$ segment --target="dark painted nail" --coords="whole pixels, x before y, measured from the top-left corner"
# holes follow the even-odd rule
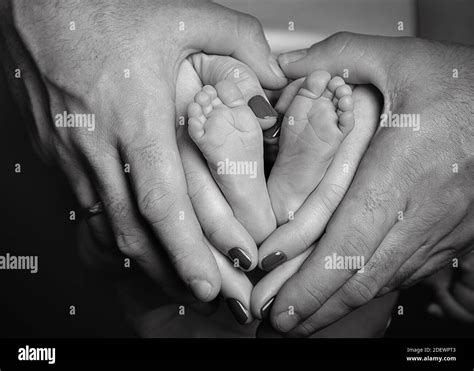
[[[265,98],[259,95],[256,95],[249,100],[248,104],[249,106],[257,117],[262,119],[267,118],[275,118],[279,115]]]
[[[279,137],[281,132],[281,127],[284,116],[285,115],[278,115],[278,116],[276,124],[270,128],[264,131],[263,134],[264,140],[268,142],[269,141],[273,140]]]
[[[270,271],[272,270],[279,265],[287,260],[287,259],[286,255],[282,252],[278,251],[265,257],[262,261],[262,269],[266,271]]]
[[[266,302],[267,303],[263,305],[261,309],[261,314],[262,320],[268,318],[269,315],[274,301],[275,297],[272,297],[271,299]]]
[[[248,316],[248,312],[242,304],[237,299],[233,298],[227,298],[226,301],[231,311],[239,324],[245,324],[247,321],[249,317]]]
[[[243,249],[236,247],[234,248],[233,248],[229,251],[229,255],[234,263],[236,258],[237,259],[239,263],[239,267],[244,268],[242,269],[247,270],[250,268],[251,264],[252,263],[250,258],[245,252]]]

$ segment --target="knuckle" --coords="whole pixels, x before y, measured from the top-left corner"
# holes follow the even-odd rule
[[[198,171],[188,171],[185,175],[188,188],[188,194],[190,199],[193,204],[198,201],[201,197],[208,189],[206,185],[206,180],[202,172]]]
[[[188,272],[190,267],[190,266],[193,262],[197,261],[194,253],[188,249],[171,249],[170,248],[169,253],[170,260],[173,266],[178,267],[186,267]]]
[[[363,256],[368,255],[370,249],[369,246],[369,240],[367,234],[356,227],[352,227],[349,231],[349,233],[342,238],[341,243],[338,248],[341,255],[346,256]]]
[[[313,309],[316,310],[320,308],[328,298],[324,295],[322,290],[315,285],[310,283],[312,282],[308,279],[304,280],[298,279],[298,285],[301,289],[303,291],[301,297],[306,298],[311,300],[313,305]]]
[[[350,32],[346,31],[339,31],[329,37],[327,40],[328,45],[337,49],[348,44],[354,36],[354,34]],[[318,44],[316,44],[312,46],[314,47]]]
[[[135,260],[145,259],[147,254],[147,250],[143,240],[139,236],[138,234],[131,231],[120,231],[116,237],[116,242],[119,249],[122,253],[131,258]]]
[[[356,274],[344,285],[342,289],[343,299],[344,304],[351,309],[354,309],[363,305],[367,303],[374,298],[378,291],[378,286],[376,280],[367,276],[361,276],[360,274]]]
[[[105,205],[108,215],[109,216],[111,220],[121,220],[125,219],[129,216],[130,212],[130,209],[127,202],[123,199],[115,198],[111,195],[109,195],[110,199],[108,203]]]
[[[177,200],[172,184],[165,182],[158,182],[147,188],[144,188],[148,190],[142,192],[138,203],[138,206],[140,214],[153,224],[160,224],[164,221],[169,219],[171,216],[175,207]]]
[[[346,40],[349,38],[351,38],[354,34],[348,31],[339,31],[337,32],[331,36],[332,39],[337,40],[341,39],[342,40]]]
[[[335,209],[336,209],[340,202],[343,198],[345,194],[345,189],[341,185],[333,183],[321,196],[321,207],[325,215],[329,217],[333,214]]]
[[[263,28],[259,20],[255,16],[248,14],[242,14],[241,17],[242,17],[241,22],[238,23],[243,27],[241,32],[245,32],[250,38],[257,36],[261,36],[263,33]]]
[[[226,231],[230,230],[229,229],[227,225],[228,224],[221,223],[217,223],[212,225],[213,226],[204,231],[206,235],[209,240],[217,244],[217,242],[221,242],[222,238],[222,237],[226,236]]]

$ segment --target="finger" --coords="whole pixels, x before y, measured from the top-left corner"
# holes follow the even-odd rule
[[[201,154],[190,139],[184,127],[179,127],[178,132],[178,144],[185,172],[190,198],[199,220],[205,233],[212,239],[209,247],[214,256],[221,275],[221,292],[234,316],[240,324],[245,324],[253,321],[250,311],[250,296],[253,286],[246,275],[235,268],[249,269],[256,265],[257,257],[256,244],[247,232],[234,217],[231,210],[214,181]],[[227,255],[232,261],[226,260],[220,251]],[[253,259],[248,257],[254,255]]]
[[[276,123],[277,113],[269,102],[254,71],[249,67],[241,62],[233,58],[213,55],[209,55],[202,53],[191,55],[190,59],[196,71],[200,77],[203,85],[210,85],[215,86],[219,81],[226,80],[236,83],[250,107],[258,119],[263,129],[267,129]]]
[[[458,281],[453,283],[450,291],[453,297],[461,306],[474,315],[474,289],[464,284],[463,282]]]
[[[81,212],[91,207],[100,201],[99,197],[96,191],[93,183],[88,177],[86,167],[79,162],[68,156],[67,155],[61,163],[61,167],[68,178],[73,191],[77,198],[81,208]],[[90,228],[94,238],[99,242],[99,246],[111,246],[115,244],[113,233],[107,220],[103,214],[99,214],[92,217],[86,217],[86,221]]]
[[[292,82],[284,88],[279,98],[275,108],[279,113],[285,114],[288,108],[300,89],[306,78],[300,78]]]
[[[233,264],[226,259],[223,255],[212,246],[210,244],[210,248],[215,258],[222,278],[221,291],[222,296],[225,298],[230,310],[233,314],[236,320],[241,324],[248,324],[253,321],[253,317],[250,311],[250,298],[253,286],[246,274],[241,271],[234,268]]]
[[[125,261],[125,256],[116,249],[114,242],[110,245],[104,245],[99,239],[95,237],[94,233],[85,220],[80,220],[77,232],[77,240],[78,252],[82,262],[89,268],[102,274],[108,274],[113,273],[121,275],[127,272]],[[112,240],[113,240],[113,233],[110,231]]]
[[[114,234],[116,244],[120,251],[136,262],[145,273],[171,297],[181,296],[183,293],[187,293],[187,289],[178,278],[167,257],[159,248],[158,243],[146,230],[140,222],[140,217],[137,211],[119,158],[105,155],[95,159],[91,166],[95,173],[97,192],[104,205],[104,209]]]
[[[258,252],[255,242],[242,225],[237,221],[231,209],[212,176],[202,155],[190,138],[185,127],[180,127],[178,133],[178,144],[188,187],[188,193],[201,226],[205,234],[213,246],[217,248],[221,253],[230,258],[235,266],[244,270],[252,270],[258,262]]]
[[[443,314],[447,316],[458,320],[463,322],[470,323],[474,323],[474,313],[465,307],[460,303],[456,299],[453,294],[446,290],[443,290],[436,293],[436,298],[437,302],[442,309]]]
[[[332,75],[344,76],[346,81],[356,84],[373,84],[383,92],[386,92],[387,80],[393,77],[389,72],[392,65],[399,57],[401,50],[406,49],[406,42],[401,38],[360,35],[347,32],[341,32],[333,35],[307,49],[281,54],[278,59],[281,67],[287,77],[294,79],[307,75],[313,71],[319,69],[326,70]]]
[[[279,227],[261,246],[259,250],[260,266],[267,270],[262,261],[267,257],[271,257],[276,254],[290,259],[298,255],[307,248],[322,235],[329,220],[344,196],[352,181],[359,164],[377,127],[380,111],[380,105],[375,89],[364,86],[354,90],[353,94],[354,100],[355,126],[342,143],[324,177],[316,189],[294,215],[294,219]]]
[[[209,54],[230,55],[246,64],[255,72],[263,86],[268,89],[278,89],[283,87],[287,81],[276,60],[271,54],[270,48],[266,40],[261,24],[255,17],[226,8],[216,4],[205,4],[199,3],[198,9],[200,14],[189,20],[191,26],[187,34],[189,46],[196,50],[201,50]],[[205,29],[201,26],[205,24]]]
[[[298,270],[312,251],[314,251],[312,247],[301,254],[277,267],[262,278],[253,289],[251,299],[251,309],[255,318],[262,319],[269,317],[274,299],[286,281],[292,277]]]
[[[455,271],[463,271],[457,267],[462,263],[463,257],[454,265],[453,257],[462,255],[465,252],[470,250],[472,245],[470,234],[472,227],[472,218],[465,218],[463,213],[458,213],[459,209],[447,208],[443,208],[439,207],[438,215],[440,221],[438,227],[434,231],[426,231],[430,238],[423,244],[423,248],[418,249],[399,269],[398,273],[387,284],[383,291],[388,291],[394,288],[408,288],[432,275],[443,267],[452,266]],[[436,197],[435,198],[439,205],[446,205],[442,202],[453,202],[452,195],[443,194]],[[420,209],[420,215],[429,215],[430,209]]]
[[[220,289],[220,276],[213,256],[205,242],[204,237],[188,196],[185,177],[177,146],[175,129],[174,125],[164,124],[174,122],[174,106],[165,102],[173,102],[165,95],[160,103],[151,97],[144,96],[146,109],[136,114],[135,120],[140,121],[141,127],[147,134],[142,133],[132,139],[128,137],[118,139],[124,161],[130,165],[130,182],[136,198],[139,212],[148,224],[156,237],[161,242],[178,274],[191,289],[199,300],[207,302],[215,298]]]
[[[203,315],[210,315],[217,309],[215,302],[206,303],[198,302],[191,293],[180,281],[174,271],[171,271],[171,275],[167,278],[168,282],[161,279],[158,283],[151,281],[155,284],[146,286],[142,283],[150,281],[149,275],[136,275],[136,270],[133,269],[133,262],[127,262],[124,255],[117,249],[116,243],[112,241],[110,245],[104,245],[94,236],[92,231],[85,221],[81,221],[78,230],[78,242],[79,254],[88,267],[95,269],[96,272],[109,275],[111,273],[129,278],[133,280],[137,278],[141,280],[140,291],[145,294],[145,288],[149,286],[149,290],[146,293],[147,298],[146,303],[150,304],[149,298],[152,297],[162,303],[168,304],[173,302],[181,305],[184,304],[188,305],[197,312]],[[93,218],[99,218],[106,219],[103,215],[98,215]],[[162,256],[164,262],[167,262],[167,256]],[[162,295],[157,289],[162,289]],[[113,240],[113,232],[110,238]],[[131,272],[133,275],[126,275]],[[168,286],[170,281],[172,286]]]
[[[84,220],[80,222],[78,229],[78,250],[82,260],[89,267],[101,272],[124,272],[123,256],[116,248],[113,232],[104,214],[98,214],[91,217],[86,215]],[[86,168],[78,161],[74,159],[79,157],[76,153],[75,156],[64,156],[60,164],[67,177],[81,208],[80,218],[84,218],[83,211],[95,205],[100,199],[92,182],[86,174]]]
[[[315,300],[319,300],[323,304],[318,304],[316,310],[310,310],[299,317],[297,326],[292,329],[291,334],[298,336],[307,336],[320,329],[335,322],[349,313],[371,301],[376,295],[398,271],[400,267],[410,258],[423,242],[423,236],[418,223],[409,221],[408,217],[402,222],[397,222],[386,235],[371,257],[364,256],[362,261],[358,266],[364,266],[354,274],[346,271],[352,267],[342,264],[339,271],[351,276],[333,293],[320,299],[324,294],[315,294]],[[324,266],[318,267],[313,264],[312,268],[317,271],[320,269],[333,271],[334,267],[327,265],[329,255],[324,258]],[[401,252],[398,246],[404,246]],[[357,255],[347,255],[345,256],[357,257]],[[302,282],[303,277],[297,282]]]
[[[380,336],[385,332],[387,325],[385,320],[389,317],[398,296],[399,294],[395,293],[382,298],[373,300],[368,304],[356,310],[349,315],[341,319],[332,325],[312,335],[319,337],[366,337]],[[253,312],[257,318],[264,318],[263,322],[257,331],[257,337],[281,337],[281,335],[275,332],[268,321],[272,306],[272,300],[286,280],[290,278],[299,268],[314,247],[310,248],[301,255],[285,263],[266,275],[255,287],[252,293],[251,303]],[[375,311],[377,312],[376,318],[371,314]]]

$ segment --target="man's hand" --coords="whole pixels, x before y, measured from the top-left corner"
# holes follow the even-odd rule
[[[183,169],[176,142],[175,121],[175,84],[180,63],[189,55],[198,51],[232,56],[248,64],[256,73],[265,88],[281,88],[286,81],[271,54],[258,21],[254,18],[208,2],[128,1],[34,1],[19,0],[11,2],[11,9],[2,5],[2,32],[8,75],[13,77],[20,70],[20,78],[12,80],[12,89],[29,98],[21,103],[31,109],[35,123],[33,135],[41,152],[58,163],[69,178],[82,207],[88,208],[101,199],[118,247],[128,256],[134,258],[149,275],[159,281],[160,264],[164,258],[156,248],[157,240],[161,242],[179,275],[200,300],[211,301],[219,292],[221,280],[215,260],[204,237],[188,196]],[[101,230],[100,226],[94,225],[96,218],[90,218],[92,230]],[[77,118],[86,119],[87,127]]]
[[[366,153],[347,194],[331,220],[325,233],[299,271],[283,287],[274,302],[271,320],[276,329],[294,336],[307,336],[335,321],[377,296],[398,288],[408,287],[444,266],[453,258],[461,255],[471,249],[474,239],[474,125],[473,118],[474,74],[468,68],[474,59],[473,48],[430,42],[412,38],[386,38],[343,33],[337,34],[307,50],[295,51],[280,56],[280,65],[288,77],[295,79],[306,75],[315,69],[324,69],[335,75],[343,75],[349,83],[373,83],[382,93],[389,126],[395,126],[397,119],[411,117],[410,127],[380,127]],[[365,258],[364,271],[325,269],[325,257],[342,256]],[[309,221],[300,233],[299,243],[310,245],[317,239]]]

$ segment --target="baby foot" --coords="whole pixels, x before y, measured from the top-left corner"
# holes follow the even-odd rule
[[[188,106],[188,129],[190,136],[202,152],[207,161],[212,174],[232,209],[236,217],[259,245],[275,228],[276,224],[265,182],[263,160],[263,144],[262,131],[256,118],[246,103],[240,89],[233,83],[225,80],[218,83],[215,88],[211,86],[204,86],[201,92],[197,93],[195,97],[195,101]]]
[[[301,87],[289,107],[282,122],[279,152],[268,181],[268,189],[278,225],[286,223],[320,182],[324,175],[342,141],[354,126],[352,91],[342,78],[337,76],[331,79],[330,73],[323,71],[315,71],[304,80]]]

